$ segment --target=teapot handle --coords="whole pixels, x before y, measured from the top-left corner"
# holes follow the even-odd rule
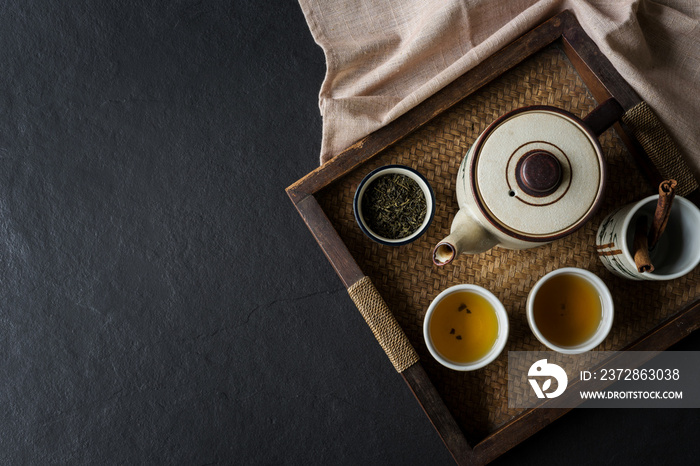
[[[615,98],[609,98],[597,107],[583,119],[584,122],[589,129],[597,136],[599,136],[606,130],[621,118],[624,112],[623,108]]]

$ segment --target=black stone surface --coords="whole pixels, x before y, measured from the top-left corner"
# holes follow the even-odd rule
[[[283,190],[317,166],[322,132],[317,100],[325,69],[323,53],[313,41],[298,3],[286,1],[57,2],[26,0],[0,3],[0,464],[452,464],[452,460],[399,375],[395,373]],[[572,412],[500,458],[496,464],[688,464],[700,455],[698,410],[579,410]],[[698,335],[692,335],[681,348],[700,349]]]

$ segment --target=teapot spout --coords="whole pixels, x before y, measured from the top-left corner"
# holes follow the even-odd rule
[[[486,251],[497,245],[498,241],[462,208],[456,215],[453,221],[450,234],[436,245],[433,251],[433,261],[436,265],[441,266],[448,264],[454,260],[457,256],[463,253],[472,254],[478,254]]]
[[[452,238],[451,234],[436,245],[433,252],[433,260],[434,264],[441,266],[445,265],[453,261],[454,259],[459,253],[455,243],[457,243],[456,238]]]

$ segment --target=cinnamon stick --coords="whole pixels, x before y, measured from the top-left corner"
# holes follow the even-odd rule
[[[654,267],[650,258],[648,243],[648,221],[646,216],[641,216],[637,218],[633,243],[634,259],[637,270],[641,273],[654,271]]]
[[[675,193],[675,189],[677,185],[677,181],[673,179],[669,179],[662,182],[659,186],[659,196],[656,209],[648,235],[648,246],[651,251],[654,248],[666,228],[671,211],[672,203]]]

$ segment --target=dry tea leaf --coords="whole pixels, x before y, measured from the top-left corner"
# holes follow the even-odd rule
[[[418,184],[410,177],[400,174],[389,174],[378,177],[370,184],[363,195],[361,208],[366,224],[375,234],[390,239],[398,239],[408,237],[419,228],[425,218],[427,211],[427,203],[423,192]]]

